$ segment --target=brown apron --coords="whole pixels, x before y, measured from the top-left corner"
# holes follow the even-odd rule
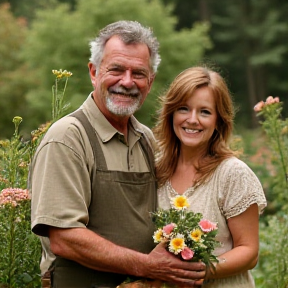
[[[152,237],[154,230],[154,226],[150,217],[150,212],[155,211],[157,203],[156,190],[156,180],[154,170],[154,160],[153,153],[145,137],[140,137],[140,143],[150,168],[150,172],[133,172],[109,171],[98,139],[92,126],[81,109],[71,115],[76,117],[82,124],[85,129],[93,150],[95,160],[95,168],[91,173],[91,189],[92,193],[91,202],[89,208],[89,221],[87,228],[116,244],[147,254],[155,247]],[[126,279],[127,275],[97,271],[85,267],[75,262],[60,257],[56,257],[52,279],[52,287],[57,288],[78,288],[115,287]]]

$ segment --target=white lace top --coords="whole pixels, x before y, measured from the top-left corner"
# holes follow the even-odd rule
[[[236,216],[242,213],[252,204],[257,203],[260,214],[266,205],[266,199],[260,182],[252,170],[243,162],[235,157],[232,157],[223,161],[217,168],[213,175],[201,185],[195,187],[191,187],[186,190],[183,195],[187,197],[190,205],[189,209],[193,211],[202,213],[204,218],[218,223],[218,231],[217,240],[221,242],[221,246],[215,249],[214,254],[218,256],[232,249],[233,241],[226,222],[228,218]],[[201,287],[226,288],[236,287],[239,288],[251,288],[255,287],[253,278],[248,270],[247,272],[226,278],[209,281]],[[159,207],[166,209],[170,209],[170,199],[178,194],[171,185],[169,180],[163,186],[158,189],[158,201]]]

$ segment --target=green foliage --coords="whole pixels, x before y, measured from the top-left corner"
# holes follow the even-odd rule
[[[41,255],[41,251],[39,239],[30,232],[30,200],[22,200],[16,207],[11,204],[1,205],[0,208],[0,240],[1,244],[0,261],[0,287],[15,288],[30,287],[32,288],[39,287],[40,281],[40,276],[39,263]]]
[[[0,166],[2,171],[0,180],[0,189],[3,189],[7,187],[25,187],[28,171],[28,166],[30,162],[32,153],[30,146],[25,143],[21,141],[21,138],[18,133],[20,123],[22,122],[22,117],[17,116],[12,119],[15,125],[15,132],[11,140],[4,140],[0,141]]]
[[[256,102],[270,94],[279,95],[287,95],[288,87],[286,68],[288,64],[288,47],[286,43],[288,24],[287,20],[288,6],[287,0],[270,1],[266,0],[235,1],[225,0],[216,1],[206,0],[166,0],[152,1],[137,0],[137,6],[134,0],[127,1],[117,0],[48,0],[44,1],[32,0],[0,0],[0,3],[9,2],[14,16],[8,18],[0,14],[1,24],[0,30],[13,24],[22,21],[22,27],[16,31],[2,35],[0,46],[6,45],[15,58],[19,60],[18,45],[11,46],[10,37],[20,42],[31,32],[35,41],[40,43],[29,46],[30,40],[25,46],[26,56],[31,55],[32,60],[35,52],[38,56],[30,63],[29,56],[21,64],[9,66],[7,73],[0,69],[0,108],[2,112],[0,116],[0,138],[10,137],[11,126],[9,121],[13,115],[21,115],[25,120],[23,127],[27,133],[50,118],[48,110],[50,98],[49,90],[52,79],[48,72],[53,68],[59,69],[64,66],[74,72],[75,89],[70,86],[69,96],[72,104],[71,109],[79,105],[91,89],[86,65],[89,55],[87,43],[104,25],[112,20],[125,19],[139,20],[146,24],[157,27],[157,36],[161,37],[161,52],[163,61],[160,67],[153,90],[137,116],[140,120],[152,127],[155,104],[155,99],[170,82],[180,69],[184,69],[204,58],[212,61],[222,68],[222,74],[227,80],[239,110],[236,116],[236,123],[251,129],[259,126],[251,108]],[[186,41],[183,37],[172,42],[174,35],[186,29],[194,31],[193,24],[204,21],[209,22],[209,31],[199,37],[187,38],[190,43],[188,48],[181,45],[181,41]],[[205,43],[205,50],[200,58],[192,54],[198,39],[200,44]],[[60,3],[67,3],[61,17],[57,11]],[[206,47],[206,43],[208,32],[213,42],[213,48]],[[53,37],[48,33],[35,33],[35,26],[39,26],[38,32],[42,29],[49,30]],[[185,58],[179,68],[174,65],[178,57]],[[0,66],[10,61],[8,57],[0,57]],[[42,14],[35,11],[43,11],[45,15],[50,12],[52,17],[41,18]],[[158,13],[155,3],[159,3],[161,10],[166,13]],[[23,20],[14,18],[22,16],[28,21],[27,28]],[[283,114],[287,115],[288,101],[283,110]],[[47,66],[51,60],[54,64]],[[71,15],[78,14],[78,18]],[[25,26],[25,33],[21,30]],[[172,26],[172,33],[168,33]],[[35,21],[41,24],[34,25]],[[177,49],[181,52],[178,56]]]
[[[258,265],[253,271],[253,273],[257,287],[262,288],[288,288],[288,262],[287,258],[288,248],[288,240],[287,242],[288,228],[287,224],[288,216],[288,207],[287,203],[288,197],[288,184],[287,180],[288,158],[288,119],[283,119],[281,114],[283,103],[278,103],[278,99],[269,96],[264,104],[263,100],[255,106],[256,111],[259,111],[258,116],[261,117],[261,126],[266,136],[265,146],[269,147],[266,151],[271,152],[271,162],[275,169],[275,174],[269,176],[271,189],[270,190],[271,203],[274,207],[274,215],[269,215],[262,219],[260,227],[260,253]]]
[[[286,37],[288,30],[288,24],[286,20],[288,8],[288,2],[284,0],[272,1],[266,0],[236,1],[222,0],[220,1],[207,1],[210,14],[211,24],[211,36],[214,46],[213,50],[208,54],[214,60],[229,73],[229,79],[234,95],[235,101],[241,108],[237,114],[236,122],[246,127],[253,128],[257,127],[257,121],[251,108],[257,102],[272,93],[275,95],[286,95],[288,91],[287,78],[284,71],[287,63],[288,48],[286,44]]]
[[[9,6],[7,3],[0,5],[0,17],[1,21],[0,30],[0,97],[0,109],[1,113],[0,118],[0,130],[1,132],[0,139],[6,137],[10,137],[13,127],[11,121],[11,119],[15,114],[25,116],[26,105],[25,98],[22,96],[29,90],[29,84],[33,81],[30,77],[31,74],[27,73],[27,68],[24,64],[19,55],[26,37],[27,30],[25,18],[16,19],[9,10]]]
[[[1,245],[0,256],[0,287],[15,288],[29,287],[33,288],[39,286],[40,277],[39,262],[41,255],[40,243],[37,237],[31,233],[30,228],[30,200],[19,197],[28,194],[27,190],[20,189],[27,186],[28,169],[34,150],[32,143],[23,142],[18,133],[19,128],[22,118],[16,116],[13,120],[15,127],[15,131],[11,140],[4,140],[0,142],[0,165],[1,169],[0,180],[0,186],[1,190],[0,197],[0,241]],[[16,189],[10,187],[20,187]],[[19,191],[19,195],[15,193]]]
[[[288,218],[287,214],[282,216],[269,216],[267,220],[269,223],[261,223],[260,230],[260,254],[259,261],[257,267],[253,270],[253,274],[257,288],[288,288],[288,262],[287,258],[288,252]]]
[[[281,208],[286,211],[288,211],[288,144],[288,119],[282,119],[281,114],[283,103],[275,103],[271,104],[266,104],[258,114],[258,116],[262,116],[264,118],[260,122],[265,133],[268,139],[268,143],[267,143],[271,150],[273,155],[273,159],[272,160],[276,169],[276,174],[273,180],[273,201],[276,208],[277,206],[277,210]]]
[[[59,69],[64,66],[73,73],[73,81],[67,91],[71,105],[71,110],[79,106],[92,90],[87,68],[90,54],[88,42],[95,37],[101,28],[114,21],[121,20],[136,20],[146,26],[152,27],[160,43],[160,50],[162,61],[151,92],[141,110],[136,116],[140,121],[152,127],[154,112],[156,108],[156,99],[163,88],[167,87],[174,77],[182,70],[200,61],[204,54],[205,50],[212,46],[207,35],[210,27],[206,24],[196,23],[193,28],[175,32],[174,27],[177,19],[171,16],[171,7],[163,5],[160,0],[138,0],[136,6],[134,0],[87,0],[83,1],[79,0],[72,13],[68,5],[56,5],[52,8],[37,10],[35,19],[31,25],[26,43],[23,47],[23,54],[30,66],[30,69],[37,73],[37,85],[31,86],[29,92],[25,94],[30,110],[33,115],[33,120],[42,123],[50,119],[48,107],[50,102],[50,96],[49,89],[52,79],[50,71],[56,67]]]
[[[19,126],[22,121],[21,117],[17,116],[12,119],[15,126],[15,130],[14,134],[10,140],[4,140],[0,141],[0,200],[0,241],[1,245],[0,254],[0,287],[11,288],[31,288],[40,287],[40,269],[39,264],[41,256],[41,245],[38,237],[32,233],[30,228],[31,224],[30,217],[31,211],[31,207],[28,190],[22,190],[26,187],[28,179],[28,168],[38,145],[50,125],[50,122],[40,126],[37,130],[31,132],[31,139],[25,142],[19,134]],[[65,70],[52,70],[55,77],[55,84],[52,88],[52,123],[56,121],[62,116],[67,106],[64,101],[68,78],[73,74]]]

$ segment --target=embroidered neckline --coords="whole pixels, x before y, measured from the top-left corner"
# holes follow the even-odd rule
[[[197,184],[193,186],[188,187],[187,190],[185,190],[183,194],[179,194],[173,187],[170,180],[168,180],[166,184],[167,190],[168,190],[168,194],[169,198],[172,198],[178,195],[183,195],[187,197],[187,198],[191,197],[194,192],[200,185],[201,184]]]

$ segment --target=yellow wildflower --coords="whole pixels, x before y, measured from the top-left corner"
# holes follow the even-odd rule
[[[163,233],[162,229],[159,229],[155,231],[153,237],[155,243],[160,243],[163,239]]]
[[[171,239],[170,243],[169,244],[169,251],[175,254],[176,255],[182,251],[186,246],[184,239],[184,236],[180,234],[178,234],[175,238]]]
[[[194,229],[191,233],[190,231],[190,236],[193,241],[198,242],[201,240],[201,237],[203,233],[199,228]]]
[[[179,195],[175,197],[171,200],[171,205],[175,208],[181,210],[179,209],[184,209],[190,206],[188,202],[186,197],[182,195]]]

